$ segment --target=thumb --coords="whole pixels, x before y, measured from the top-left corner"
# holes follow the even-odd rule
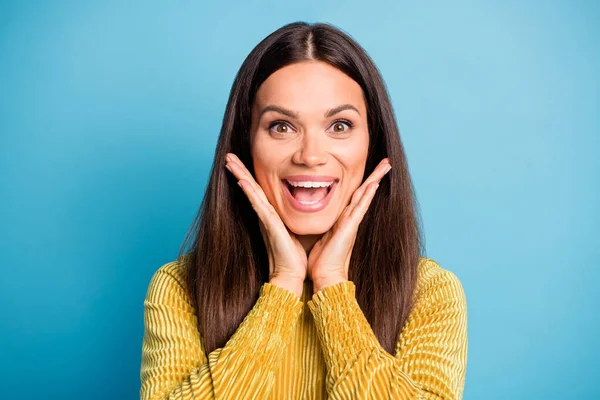
[[[261,220],[259,218],[259,225],[260,231],[266,246],[269,247],[268,235],[265,227]]]

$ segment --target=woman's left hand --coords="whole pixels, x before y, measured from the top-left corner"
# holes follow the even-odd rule
[[[311,250],[308,259],[308,274],[313,283],[313,294],[327,286],[348,280],[348,268],[358,228],[375,194],[381,180],[391,168],[388,158],[384,158],[366,180],[353,194],[350,203],[344,210],[339,218],[330,230],[325,233],[315,244]]]

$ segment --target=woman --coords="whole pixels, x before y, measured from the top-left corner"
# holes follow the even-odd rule
[[[387,91],[375,65],[355,41],[332,25],[297,23],[287,24],[264,39],[245,60],[233,83],[215,155],[215,161],[203,203],[186,243],[193,237],[191,250],[185,254],[186,242],[177,260],[160,267],[150,282],[145,303],[145,331],[142,348],[141,399],[244,399],[248,398],[301,399],[335,398],[340,399],[460,399],[463,394],[467,352],[467,315],[465,294],[458,277],[423,255],[417,208],[407,164]]]

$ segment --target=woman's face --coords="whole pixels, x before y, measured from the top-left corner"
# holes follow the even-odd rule
[[[350,201],[352,195],[362,182],[367,158],[369,139],[366,109],[362,89],[356,82],[339,70],[327,63],[316,61],[308,61],[293,64],[280,69],[267,78],[258,89],[252,111],[251,142],[251,152],[256,180],[287,227],[297,235],[323,234],[331,228]]]

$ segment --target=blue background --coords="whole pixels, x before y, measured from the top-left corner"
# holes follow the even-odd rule
[[[594,1],[414,2],[314,1],[215,2],[95,1],[2,2],[0,8],[0,155],[1,377],[3,398],[138,398],[144,300],[150,277],[164,263],[173,260],[203,196],[223,113],[233,78],[248,52],[267,35],[289,21],[332,22],[353,36],[370,54],[381,71],[393,101],[422,212],[429,256],[460,277],[468,297],[469,345],[465,399],[590,399],[599,393],[600,323],[599,298],[600,110],[600,5]]]

